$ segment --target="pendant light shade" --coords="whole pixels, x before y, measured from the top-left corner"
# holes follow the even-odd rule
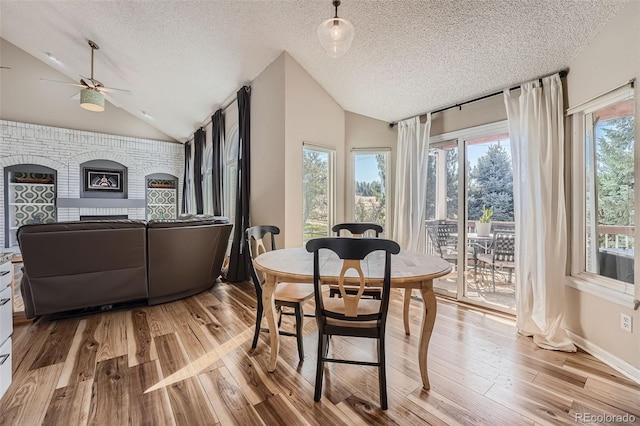
[[[343,56],[349,48],[353,40],[354,34],[354,27],[349,21],[338,17],[337,13],[337,9],[340,4],[340,0],[334,0],[333,4],[335,8],[335,14],[334,18],[327,19],[318,27],[317,32],[320,43],[323,48],[330,57],[337,58]]]
[[[100,112],[104,111],[104,104],[105,106],[104,96],[98,91],[90,88],[86,88],[81,90],[80,95],[80,106],[85,109],[94,112]]]

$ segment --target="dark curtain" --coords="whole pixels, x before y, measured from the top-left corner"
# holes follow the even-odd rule
[[[205,130],[201,128],[196,131],[194,138],[194,162],[193,167],[195,200],[196,202],[196,214],[203,214],[203,199],[202,176],[203,153],[205,142]]]
[[[182,209],[182,213],[188,213],[189,186],[189,180],[190,170],[189,166],[190,164],[191,150],[191,146],[189,142],[184,143],[184,167],[183,190]]]
[[[217,216],[222,216],[223,212],[222,200],[223,190],[222,182],[223,180],[223,158],[222,154],[225,132],[225,122],[223,110],[219,109],[212,117],[212,188],[213,214]]]
[[[236,207],[234,226],[234,233],[230,257],[229,269],[226,279],[230,282],[234,282],[245,281],[249,279],[248,268],[249,256],[245,244],[244,234],[246,229],[250,226],[249,222],[250,214],[249,210],[250,190],[250,96],[250,87],[244,86],[237,93],[237,98],[239,114],[239,124],[238,171]]]

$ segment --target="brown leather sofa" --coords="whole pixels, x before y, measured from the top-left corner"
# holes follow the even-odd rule
[[[27,318],[93,307],[102,307],[125,302],[139,301],[154,304],[175,300],[195,294],[212,286],[219,275],[232,226],[225,217],[196,217],[195,218],[145,222],[129,220],[64,222],[52,224],[24,225],[18,231],[18,239],[24,263],[21,289]]]
[[[147,229],[149,300],[150,305],[162,303],[190,296],[210,288],[220,275],[222,266],[232,227],[225,218],[204,219],[198,216],[189,219],[167,220],[155,220],[149,221]]]

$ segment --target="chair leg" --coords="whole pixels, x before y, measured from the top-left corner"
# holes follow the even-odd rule
[[[281,326],[282,318],[283,315],[282,314],[283,311],[281,306],[277,306],[278,318],[278,330]]]
[[[492,280],[493,288],[493,292],[495,292],[495,265],[492,265]]]
[[[379,372],[379,382],[380,402],[382,410],[387,410],[388,406],[387,396],[386,377],[386,367],[385,346],[384,335],[382,335],[378,341],[378,350]]]
[[[304,360],[303,335],[302,332],[304,324],[302,302],[295,307],[296,327],[296,334],[299,357],[300,361]]]
[[[327,345],[327,336],[323,335],[321,330],[319,330],[318,352],[317,357],[317,361],[316,378],[314,396],[314,401],[320,401],[322,392],[323,379],[324,367],[324,363],[323,358],[325,357],[326,351],[325,349]]]
[[[256,348],[261,328],[261,323],[263,315],[263,310],[262,306],[259,306],[257,310],[256,321],[254,336],[252,346],[250,346],[254,349]]]

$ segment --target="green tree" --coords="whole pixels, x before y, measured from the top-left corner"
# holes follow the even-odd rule
[[[328,164],[328,154],[321,152],[307,149],[303,149],[303,223],[305,227],[308,225],[309,220],[326,221],[328,218],[328,194],[327,192],[329,175]]]
[[[634,120],[632,116],[627,116],[597,123],[596,128],[601,131],[597,139],[596,155],[597,159],[597,174],[598,216],[600,224],[630,226],[634,225]]]
[[[489,144],[487,152],[478,158],[477,164],[470,168],[468,195],[468,220],[478,220],[482,214],[483,206],[494,208],[493,221],[514,221],[513,192],[513,175],[510,155],[500,143]]]

